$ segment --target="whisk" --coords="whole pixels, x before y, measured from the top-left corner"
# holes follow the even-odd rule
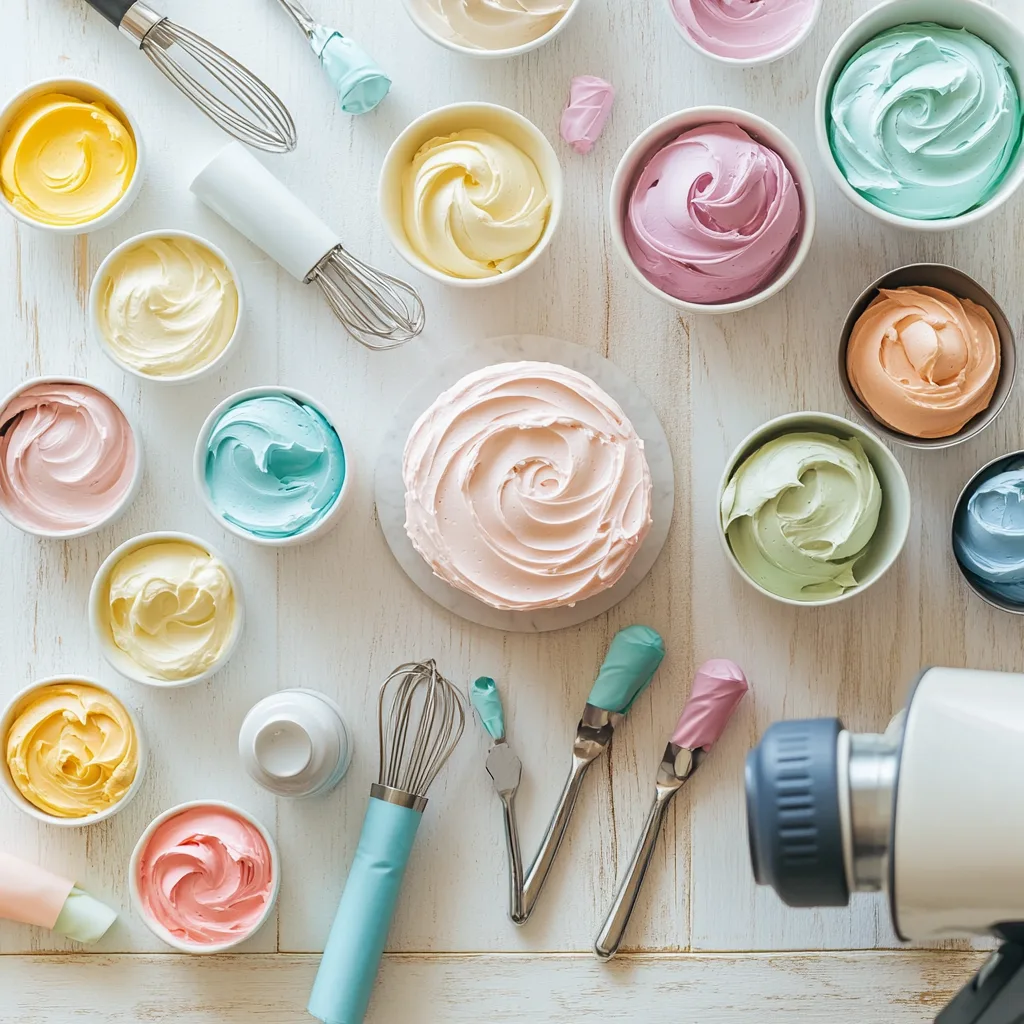
[[[427,799],[426,793],[461,738],[466,720],[460,692],[439,673],[433,660],[424,662],[403,664],[393,671],[380,690],[378,709],[380,752],[378,783],[371,785],[371,796],[359,843],[310,997],[308,1012],[329,1024],[362,1024],[385,945],[403,876]]]
[[[192,192],[299,281],[317,284],[350,336],[370,349],[388,350],[405,343],[421,333],[425,325],[425,311],[419,294],[412,285],[363,263],[342,245],[340,238],[255,158],[236,142],[228,145],[200,172],[191,185]]]
[[[297,135],[293,119],[281,100],[254,74],[222,50],[191,31],[172,22],[144,3],[127,0],[86,0],[89,4],[116,27],[145,53],[160,71],[211,119],[230,135],[256,148],[273,152],[290,152],[297,145]],[[173,56],[175,46],[211,77],[207,85],[191,75]],[[230,94],[240,107],[235,109],[214,93],[218,88]]]

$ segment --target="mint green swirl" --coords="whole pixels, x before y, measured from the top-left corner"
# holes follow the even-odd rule
[[[833,154],[847,182],[871,203],[893,214],[921,221],[959,216],[985,203],[1001,185],[1019,153],[1022,128],[1021,100],[1007,61],[988,43],[969,32],[926,23],[900,25],[877,35],[854,55],[837,78],[830,99],[828,133]]]

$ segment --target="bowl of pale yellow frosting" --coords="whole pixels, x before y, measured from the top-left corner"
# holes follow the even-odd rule
[[[224,252],[207,240],[183,230],[157,230],[134,236],[116,247],[102,262],[92,282],[89,299],[92,333],[104,352],[124,371],[142,379],[164,384],[185,384],[217,372],[235,351],[243,313],[243,298],[239,274]]]
[[[385,227],[398,252],[416,269],[445,284],[468,288],[484,287],[510,280],[534,265],[549,245],[560,220],[563,202],[562,173],[555,151],[542,132],[524,116],[504,107],[486,103],[457,103],[427,113],[410,124],[397,138],[384,159],[379,186],[379,202]]]
[[[73,78],[53,78],[34,83],[13,96],[0,111],[0,201],[15,218],[30,226],[61,234],[83,234],[108,226],[128,209],[140,190],[144,174],[144,147],[137,123],[121,102],[94,82]]]
[[[201,539],[183,533],[163,532],[140,535],[117,547],[101,565],[92,583],[89,600],[89,621],[106,660],[121,674],[136,682],[159,687],[180,687],[204,681],[224,666],[236,648],[243,629],[244,612],[242,595],[234,574],[220,555]]]
[[[49,824],[68,827],[88,825],[104,820],[128,805],[142,784],[146,763],[146,744],[136,716],[114,692],[94,680],[79,676],[56,676],[36,682],[14,695],[0,717],[0,740],[3,746],[3,769],[0,773],[0,787],[12,802],[26,814]]]

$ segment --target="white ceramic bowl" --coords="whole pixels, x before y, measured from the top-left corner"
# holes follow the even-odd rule
[[[305,392],[285,386],[259,386],[239,391],[218,404],[206,419],[199,433],[194,451],[193,474],[196,487],[205,506],[212,517],[223,528],[247,541],[267,547],[285,547],[301,545],[327,534],[339,521],[348,504],[353,488],[352,482],[353,462],[351,451],[337,427],[337,421],[325,405]],[[300,403],[317,409],[335,430],[341,442],[345,458],[345,475],[341,490],[333,505],[319,521],[298,535],[280,538],[262,537],[240,528],[223,517],[214,504],[207,488],[205,470],[208,440],[218,420],[227,410],[245,400],[268,395],[285,395]]]
[[[1014,163],[993,195],[982,205],[956,217],[931,220],[916,219],[893,214],[876,206],[850,185],[836,161],[828,137],[828,110],[834,83],[853,55],[864,45],[885,30],[901,25],[918,22],[935,22],[949,27],[965,29],[989,43],[1009,62],[1018,91],[1024,101],[1024,31],[1004,15],[978,0],[886,0],[854,22],[838,40],[827,57],[818,82],[815,103],[815,130],[819,152],[832,178],[846,197],[856,206],[887,224],[923,232],[946,231],[978,221],[1005,203],[1024,181],[1024,143],[1019,149]]]
[[[482,49],[461,44],[445,36],[438,25],[432,24],[430,19],[419,9],[424,0],[403,0],[406,11],[410,19],[423,34],[441,46],[451,51],[467,56],[480,59],[504,59],[518,56],[539,48],[554,39],[566,26],[580,7],[582,0],[572,0],[564,15],[548,32],[529,42],[516,46],[499,49]]]
[[[101,565],[93,580],[88,600],[88,616],[91,629],[99,644],[104,658],[119,673],[132,681],[153,687],[169,689],[193,685],[205,681],[225,666],[235,651],[243,631],[245,612],[243,595],[236,576],[228,563],[219,552],[205,541],[192,535],[178,532],[152,532],[133,537],[113,550]],[[123,557],[140,548],[154,543],[175,541],[193,545],[203,550],[224,564],[235,597],[235,618],[231,637],[220,657],[202,673],[182,679],[165,680],[150,674],[115,644],[109,625],[107,608],[109,604],[108,590],[110,573]]]
[[[110,688],[87,676],[65,674],[49,677],[35,682],[16,693],[7,704],[0,716],[0,787],[11,802],[25,814],[43,823],[65,828],[90,826],[105,820],[118,813],[134,799],[144,780],[148,759],[148,745],[136,715],[122,698]],[[138,750],[138,762],[135,778],[122,799],[106,810],[93,815],[76,818],[64,818],[47,814],[24,797],[13,782],[6,759],[6,742],[9,731],[18,712],[28,698],[37,691],[52,684],[73,682],[87,685],[107,693],[125,709],[135,731]]]
[[[803,27],[794,37],[776,50],[755,58],[738,58],[719,55],[703,47],[690,33],[682,22],[676,17],[674,9],[676,3],[686,3],[688,0],[665,0],[665,8],[673,25],[686,43],[697,53],[723,64],[741,67],[750,67],[773,63],[795,50],[805,42],[817,23],[822,6],[822,0],[813,0],[813,7],[810,15]]]
[[[141,437],[136,425],[120,403],[107,390],[88,380],[70,376],[38,376],[23,382],[6,395],[0,404],[0,428],[4,422],[4,413],[13,400],[30,388],[42,384],[73,384],[90,388],[110,400],[121,413],[128,425],[133,438],[135,451],[135,463],[132,482],[119,503],[103,518],[87,526],[66,531],[48,530],[21,521],[13,512],[0,497],[0,514],[13,526],[30,535],[51,539],[67,539],[84,536],[95,532],[117,521],[124,513],[137,495],[142,481],[144,461]]]
[[[519,113],[495,104],[473,102],[452,104],[427,113],[416,119],[401,132],[385,156],[379,182],[379,203],[385,228],[394,246],[407,262],[422,273],[446,285],[469,289],[490,287],[512,280],[534,265],[548,247],[560,221],[563,205],[563,181],[561,168],[555,150],[539,128]],[[515,144],[533,160],[551,199],[548,221],[539,241],[523,262],[506,272],[487,278],[468,279],[455,277],[433,267],[410,244],[403,225],[403,175],[421,146],[435,137],[448,135],[470,128],[489,130]]]
[[[101,263],[92,281],[88,303],[91,333],[98,345],[109,358],[125,372],[147,382],[170,385],[191,383],[212,375],[220,369],[235,352],[244,314],[244,298],[240,275],[235,265],[220,248],[205,238],[183,230],[168,229],[149,231],[133,236],[114,248]],[[146,240],[160,238],[185,239],[208,250],[225,265],[235,285],[238,298],[238,307],[235,327],[224,349],[208,364],[184,374],[165,376],[148,374],[121,359],[109,344],[102,328],[100,319],[102,291],[111,266],[121,254]]]
[[[704,106],[687,109],[668,115],[646,129],[627,149],[616,169],[610,191],[609,214],[613,248],[634,279],[649,292],[671,305],[686,312],[704,314],[726,314],[748,309],[765,301],[785,288],[801,268],[811,248],[816,222],[816,206],[811,175],[797,148],[781,130],[762,118],[737,108],[717,106]],[[697,303],[672,296],[647,279],[634,262],[626,244],[624,225],[633,188],[647,163],[660,149],[686,131],[716,122],[735,123],[756,140],[779,154],[791,172],[799,190],[803,208],[803,220],[799,235],[792,245],[789,258],[772,280],[761,290],[745,298],[717,304]]]
[[[34,82],[21,90],[8,100],[0,110],[0,139],[2,139],[12,119],[30,99],[46,93],[61,92],[87,101],[103,103],[128,126],[134,138],[137,154],[134,174],[124,195],[108,210],[98,217],[84,224],[74,225],[53,225],[44,223],[27,216],[15,208],[0,189],[0,204],[16,219],[31,227],[59,235],[79,235],[93,232],[109,226],[124,214],[135,200],[142,186],[146,170],[146,152],[139,124],[126,106],[103,87],[89,80],[71,77],[55,77]]]
[[[181,952],[193,954],[209,954],[222,953],[238,946],[252,937],[262,928],[273,912],[279,894],[281,879],[280,859],[275,841],[269,831],[252,815],[235,805],[220,800],[196,800],[179,804],[157,816],[144,831],[135,846],[129,862],[128,881],[132,901],[143,921],[158,939]],[[261,835],[267,844],[271,856],[272,872],[272,883],[271,892],[262,915],[253,928],[247,933],[227,942],[212,944],[203,944],[187,942],[174,936],[148,914],[143,905],[138,882],[139,863],[146,847],[155,832],[165,821],[193,808],[215,808],[234,814],[252,825]]]
[[[861,594],[882,577],[896,561],[903,549],[908,535],[911,517],[911,497],[907,479],[898,461],[878,437],[863,427],[841,417],[821,412],[796,412],[777,417],[760,426],[743,439],[729,458],[719,484],[715,509],[716,530],[730,564],[745,581],[757,591],[779,602],[797,607],[818,607],[840,603]],[[803,431],[812,431],[829,434],[845,439],[856,438],[862,445],[878,478],[883,494],[882,506],[877,528],[865,554],[857,563],[858,586],[837,597],[808,601],[795,600],[775,594],[751,579],[733,553],[727,536],[721,525],[721,500],[727,485],[740,463],[770,440],[780,436]]]

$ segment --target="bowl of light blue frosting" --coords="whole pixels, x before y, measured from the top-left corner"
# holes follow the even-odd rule
[[[967,484],[957,500],[952,523],[952,546],[957,563],[965,580],[974,592],[991,605],[1014,614],[1024,614],[1024,450],[998,457],[980,469]]]
[[[1024,181],[1022,81],[1024,74],[1024,31],[999,12],[975,0],[888,0],[861,17],[841,36],[826,61],[818,85],[816,101],[816,133],[822,157],[844,194],[856,205],[887,223],[920,230],[945,230],[980,219],[1005,202]]]
[[[331,417],[320,402],[296,389],[277,386],[252,388],[234,394],[211,411],[198,436],[194,458],[194,474],[197,488],[210,514],[225,529],[253,543],[272,546],[287,546],[305,543],[322,534],[336,524],[350,492],[351,460]]]

